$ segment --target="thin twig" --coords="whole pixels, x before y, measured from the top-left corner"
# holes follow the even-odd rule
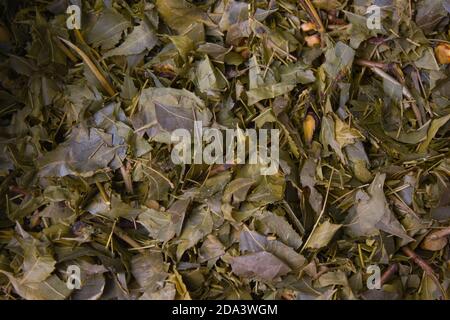
[[[71,42],[63,38],[59,37],[58,37],[63,43],[76,52],[98,80],[103,88],[110,96],[115,96],[116,92],[103,74],[95,64],[86,53]]]
[[[57,45],[59,49],[61,49],[66,56],[74,63],[78,62],[77,61],[77,59],[67,47],[65,46],[64,45],[59,38],[55,37],[53,37],[53,39]]]
[[[364,59],[358,59],[354,61],[356,62],[355,63],[361,66],[372,68],[372,67],[376,67],[387,71],[388,67],[385,63],[373,61],[368,60]]]
[[[419,256],[411,249],[407,246],[401,248],[404,254],[408,257],[421,268],[426,272],[429,276],[436,277],[436,276],[433,270],[429,264]]]
[[[308,14],[316,25],[318,29],[318,30],[321,34],[325,32],[325,29],[320,17],[317,11],[312,4],[310,0],[299,0],[299,2],[302,7]]]
[[[127,164],[124,164],[120,167],[120,171],[125,184],[125,186],[127,193],[132,194],[133,192],[133,187],[131,177],[128,169],[127,166],[126,168]]]
[[[125,233],[122,229],[117,226],[115,226],[114,231],[113,231],[115,235],[131,246],[131,247],[140,252],[144,252],[141,245],[130,237],[127,233]]]
[[[315,229],[316,229],[325,211],[327,201],[332,180],[334,173],[334,167],[332,167],[332,170],[327,188],[327,190],[323,205],[322,209],[316,222],[305,243],[300,251],[300,253],[305,249],[313,234]]]
[[[404,254],[408,257],[422,269],[433,281],[440,290],[443,295],[444,299],[447,299],[447,295],[440,282],[437,276],[432,268],[425,260],[415,253],[412,249],[407,246],[401,248]]]
[[[397,263],[394,263],[387,268],[381,277],[380,282],[381,286],[388,282],[393,275],[398,271],[399,267]]]
[[[106,192],[103,185],[100,182],[96,181],[95,182],[95,183],[97,187],[104,202],[109,206],[111,203],[109,197]]]

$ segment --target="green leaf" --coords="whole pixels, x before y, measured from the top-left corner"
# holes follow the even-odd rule
[[[204,102],[194,94],[184,89],[160,88],[150,88],[142,91],[139,102],[139,105],[135,114],[131,118],[134,129],[140,134],[147,133],[149,137],[153,138],[157,141],[169,144],[171,143],[170,134],[177,129],[188,129],[193,135],[194,121],[202,121],[203,127],[207,127],[212,116],[210,111],[205,106]]]
[[[282,95],[291,91],[295,86],[291,84],[282,83],[274,84],[263,86],[247,91],[248,105],[252,105],[262,100],[267,99],[274,98],[278,96]]]
[[[266,237],[265,237],[254,231],[244,228],[240,233],[240,238],[239,243],[240,251],[244,253],[247,252],[255,253],[260,252],[269,252],[275,256],[288,266],[291,270],[298,270],[304,265],[306,261],[304,257],[296,252],[295,250],[281,242],[276,240],[270,240]]]
[[[368,236],[379,235],[379,229],[403,239],[409,242],[415,240],[408,236],[404,229],[388,205],[383,189],[386,174],[377,173],[371,184],[368,188],[367,193],[362,190],[357,191],[355,198],[356,203],[353,208],[354,211],[350,214],[346,220],[347,228],[350,232],[356,236]]]
[[[94,47],[102,47],[103,50],[107,50],[112,48],[120,41],[122,34],[130,25],[129,21],[125,19],[122,15],[113,9],[105,9],[100,16],[94,25],[92,29],[88,31],[86,39],[89,43],[94,45]]]
[[[352,63],[354,58],[355,52],[353,49],[342,42],[338,42],[335,46],[329,46],[325,54],[325,58],[326,60],[323,66],[328,75],[333,79],[334,79],[342,72],[351,68]]]
[[[176,254],[178,260],[180,260],[185,251],[195,245],[207,235],[212,232],[213,225],[213,221],[210,213],[209,213],[204,206],[200,206],[193,209],[193,210],[187,218],[179,238]]]
[[[168,210],[164,212],[158,211],[153,209],[149,209],[140,214],[138,220],[147,230],[152,238],[165,242],[180,234],[185,215],[190,202],[191,201],[181,199],[174,202]]]
[[[233,257],[230,263],[232,267],[232,272],[244,278],[252,278],[256,277],[266,281],[272,281],[277,278],[288,273],[291,269],[279,259],[269,252],[260,251],[262,252],[258,252],[236,257]]]
[[[428,129],[427,136],[426,140],[421,143],[418,149],[418,152],[425,152],[440,128],[447,123],[450,119],[450,114],[436,119],[433,119]]]
[[[343,226],[339,224],[333,224],[328,221],[325,221],[318,226],[313,232],[306,246],[306,248],[316,249],[320,249],[328,245],[331,240],[334,236],[337,231]]]
[[[67,287],[66,283],[62,281],[55,275],[51,276],[45,280],[40,282],[30,282],[23,285],[20,280],[18,280],[10,273],[0,270],[0,272],[6,275],[13,286],[18,295],[27,300],[62,300],[67,299],[71,292]]]
[[[289,222],[283,217],[269,211],[264,211],[261,215],[256,217],[258,223],[256,225],[257,230],[267,235],[269,233],[277,235],[282,242],[287,245],[297,250],[302,244],[302,239],[299,234],[295,231]]]
[[[109,51],[104,54],[104,58],[121,55],[135,55],[140,53],[146,50],[150,50],[154,47],[157,42],[157,38],[153,31],[149,28],[145,21],[141,21],[140,25],[136,26],[130,34],[126,37],[124,42],[120,46]]]
[[[136,280],[142,290],[144,291],[149,289],[154,290],[161,287],[168,276],[161,252],[152,251],[147,253],[133,256],[131,263],[131,272],[133,276]]]

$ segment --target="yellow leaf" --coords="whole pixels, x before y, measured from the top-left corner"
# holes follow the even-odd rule
[[[353,128],[352,128],[347,124],[342,121],[338,118],[336,118],[335,121],[336,124],[335,129],[336,140],[342,148],[347,145],[355,143],[356,140],[361,138],[363,137],[361,133],[357,130]]]
[[[308,113],[304,119],[303,128],[305,142],[308,144],[310,144],[313,138],[314,133],[316,128],[316,121],[313,115],[312,115]]]
[[[446,237],[434,237],[434,235],[438,234],[440,230],[435,230],[425,237],[425,238],[421,244],[421,248],[425,250],[434,251],[438,251],[442,249],[446,246],[448,241]]]
[[[313,30],[317,30],[316,25],[314,23],[310,22],[306,22],[306,23],[301,24],[301,26],[300,26],[302,30],[302,31],[307,32]]]
[[[440,64],[449,64],[450,62],[450,44],[445,43],[441,43],[435,48],[435,52],[436,58]]]
[[[318,45],[320,45],[321,42],[320,37],[318,34],[313,34],[315,35],[307,36],[306,35],[305,40],[308,47],[312,47]]]

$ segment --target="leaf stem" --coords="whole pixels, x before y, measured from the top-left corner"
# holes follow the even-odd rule
[[[321,218],[323,215],[325,210],[328,197],[331,184],[334,173],[334,167],[332,167],[332,170],[327,188],[327,190],[323,205],[322,209],[316,222],[308,237],[300,251],[300,253],[307,247],[308,243],[310,240],[321,219]]]
[[[76,52],[80,56],[83,61],[88,67],[99,81],[103,88],[110,96],[114,96],[116,93],[115,91],[103,74],[102,74],[94,63],[89,57],[89,56],[85,53],[79,48],[71,42],[63,38],[59,37],[60,40],[65,44]]]
[[[444,298],[447,299],[447,295],[434,271],[431,267],[425,260],[415,253],[412,249],[407,246],[401,248],[404,254],[408,257],[424,271],[435,283],[442,293]]]
[[[302,7],[308,14],[314,22],[318,28],[318,30],[321,34],[325,32],[325,29],[320,17],[317,11],[313,5],[312,4],[310,0],[299,0],[299,2]]]

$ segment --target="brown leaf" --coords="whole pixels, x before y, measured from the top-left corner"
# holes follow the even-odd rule
[[[446,43],[440,43],[437,47],[436,45],[435,52],[436,58],[440,64],[449,64],[450,62],[450,44]]]
[[[447,237],[434,237],[440,232],[439,230],[435,230],[428,234],[422,242],[420,246],[423,249],[431,251],[438,251],[442,249],[446,246],[448,242]]]

